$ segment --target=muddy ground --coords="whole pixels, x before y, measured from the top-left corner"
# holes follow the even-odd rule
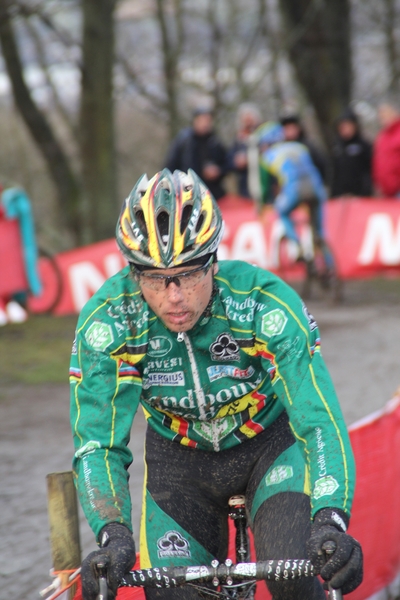
[[[33,386],[11,385],[0,387],[0,532],[0,597],[9,600],[38,600],[40,590],[51,582],[48,574],[51,564],[47,507],[46,474],[53,472],[70,470],[72,447],[68,418],[68,386],[54,384]],[[384,406],[400,385],[400,284],[392,282],[347,283],[344,304],[333,307],[318,299],[308,302],[309,309],[318,321],[321,333],[323,354],[337,389],[347,424],[351,423]],[[134,506],[134,527],[138,532],[142,474],[142,451],[144,421],[141,414],[135,419],[132,447],[136,459],[131,469],[131,487]],[[83,518],[81,518],[81,540],[83,555],[95,548],[94,539]]]

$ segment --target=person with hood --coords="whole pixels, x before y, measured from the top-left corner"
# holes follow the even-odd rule
[[[372,144],[364,138],[361,132],[358,117],[351,109],[346,109],[337,120],[336,127],[336,140],[332,148],[333,162],[333,171],[331,195],[333,198],[343,196],[362,196],[367,197],[372,195]]]

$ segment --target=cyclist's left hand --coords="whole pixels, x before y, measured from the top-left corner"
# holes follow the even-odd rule
[[[344,512],[339,509],[326,509],[321,510],[316,514],[311,527],[311,534],[307,544],[308,556],[323,579],[335,589],[340,589],[344,595],[351,592],[361,584],[363,577],[363,558],[361,546],[358,541],[346,533],[348,518]],[[323,548],[324,542],[333,541],[335,549],[332,554],[327,555]]]
[[[96,600],[99,593],[99,586],[97,566],[98,562],[103,562],[107,568],[107,576],[108,598],[112,600],[116,597],[118,586],[122,578],[132,567],[136,559],[135,546],[132,535],[128,528],[120,523],[113,522],[103,527],[100,533],[100,549],[89,554],[82,563],[81,574],[83,600]]]

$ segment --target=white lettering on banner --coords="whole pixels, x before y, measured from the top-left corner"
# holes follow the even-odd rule
[[[358,259],[359,264],[366,265],[373,263],[376,257],[383,265],[391,266],[400,264],[400,218],[397,222],[397,231],[394,220],[389,214],[383,213],[375,213],[369,217],[364,237]]]
[[[116,252],[111,254],[106,255],[104,259],[104,267],[107,277],[111,277],[128,264],[123,259],[122,255]]]
[[[267,249],[264,229],[261,222],[251,221],[239,226],[232,243],[232,248],[231,259],[245,261],[254,264],[256,264],[264,268],[268,268]]]
[[[72,265],[69,269],[68,273],[73,301],[75,310],[79,312],[90,298],[103,284],[106,278],[89,260]]]
[[[117,267],[116,253],[105,255],[104,260],[105,270],[107,274],[106,277],[91,261],[83,261],[70,266],[68,270],[68,274],[73,302],[75,311],[79,312],[95,292],[100,288],[108,277],[113,275],[124,266],[122,259],[119,259],[119,267]]]

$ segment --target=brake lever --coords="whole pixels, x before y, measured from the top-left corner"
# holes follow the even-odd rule
[[[96,569],[98,573],[99,577],[99,593],[96,600],[108,600],[107,572],[107,567],[106,563],[101,560],[96,565]]]
[[[325,553],[328,559],[334,553],[336,549],[336,544],[332,541],[327,541],[322,545],[322,549]],[[331,600],[343,600],[343,596],[341,590],[332,588],[328,582],[328,586],[329,598]]]

